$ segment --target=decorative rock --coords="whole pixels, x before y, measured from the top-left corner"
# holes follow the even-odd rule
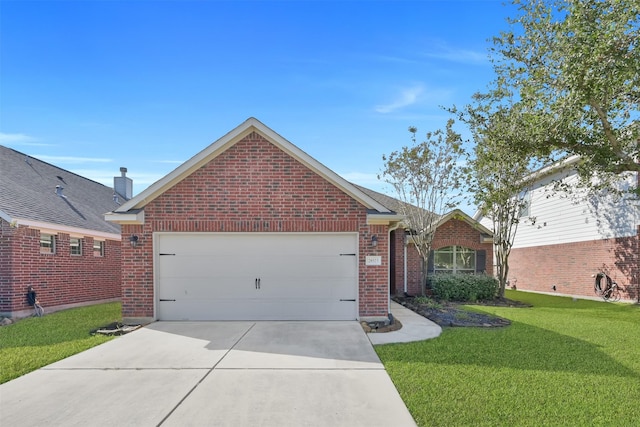
[[[14,323],[12,319],[10,318],[2,318],[2,320],[0,320],[0,325],[3,326],[9,325]]]

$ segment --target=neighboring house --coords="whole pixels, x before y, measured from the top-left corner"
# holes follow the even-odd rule
[[[390,284],[402,270],[395,255],[390,255],[391,247],[402,254],[405,243],[404,232],[397,230],[403,220],[386,201],[380,201],[370,193],[346,181],[254,118],[250,118],[138,195],[105,216],[107,220],[122,224],[122,245],[123,317],[126,321],[179,320],[381,320],[388,319]]]
[[[120,299],[120,266],[120,226],[104,221],[104,213],[113,210],[124,200],[122,196],[116,197],[113,189],[9,148],[0,145],[0,316],[21,317],[31,315],[33,311],[26,302],[27,286],[33,285],[46,312],[72,307]],[[115,178],[121,181],[130,189],[130,179],[126,177]]]
[[[607,273],[625,289],[621,297],[627,300],[638,299],[638,256],[639,231],[638,204],[628,197],[619,198],[602,193],[598,198],[577,187],[578,179],[574,166],[580,157],[574,156],[535,172],[532,186],[519,197],[526,197],[527,205],[520,214],[520,222],[509,259],[509,283],[518,289],[532,291],[584,297],[595,297],[593,276],[600,271]],[[623,190],[637,186],[637,174],[631,174],[625,179],[621,178],[618,188]],[[491,221],[477,213],[474,217],[491,229]],[[570,192],[561,191],[562,186],[570,188]]]
[[[491,231],[458,208],[444,215],[434,224],[436,230],[432,243],[432,248],[427,264],[427,275],[439,273],[454,273],[493,274],[493,236]],[[420,295],[422,291],[422,284],[425,279],[422,260],[404,224],[400,222],[399,227],[391,231],[390,248],[390,295]],[[400,211],[400,201],[387,195],[360,186],[356,186],[362,191],[389,208],[395,211]]]

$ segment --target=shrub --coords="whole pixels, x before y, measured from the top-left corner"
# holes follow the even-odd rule
[[[436,301],[431,298],[424,296],[417,296],[414,301],[418,304],[427,306],[428,308],[437,309],[442,308],[442,305],[440,304]]]
[[[495,278],[485,275],[455,274],[437,274],[432,277],[432,288],[434,296],[440,300],[451,301],[464,301],[462,302],[493,299],[496,295],[498,288],[498,282]]]

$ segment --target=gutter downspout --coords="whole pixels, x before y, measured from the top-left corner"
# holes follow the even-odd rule
[[[404,295],[408,294],[407,293],[408,288],[407,287],[408,283],[407,264],[408,266],[407,259],[407,246],[406,239],[403,239],[403,246],[404,254],[403,258],[404,262],[404,271],[403,269],[404,276],[403,280],[404,284]]]

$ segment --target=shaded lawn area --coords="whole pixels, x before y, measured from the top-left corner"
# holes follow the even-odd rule
[[[0,384],[62,359],[83,351],[112,339],[112,337],[99,335],[91,336],[91,331],[121,319],[121,304],[116,302],[66,310],[50,314],[40,318],[35,317],[23,319],[11,325],[0,327]]]
[[[503,328],[445,328],[441,336],[436,339],[414,343],[377,346],[376,350],[418,426],[637,426],[640,419],[640,309],[638,305],[618,304],[508,291],[506,297],[532,304],[532,308],[515,308],[480,306],[470,306],[469,310],[494,314],[511,320],[513,325]]]

